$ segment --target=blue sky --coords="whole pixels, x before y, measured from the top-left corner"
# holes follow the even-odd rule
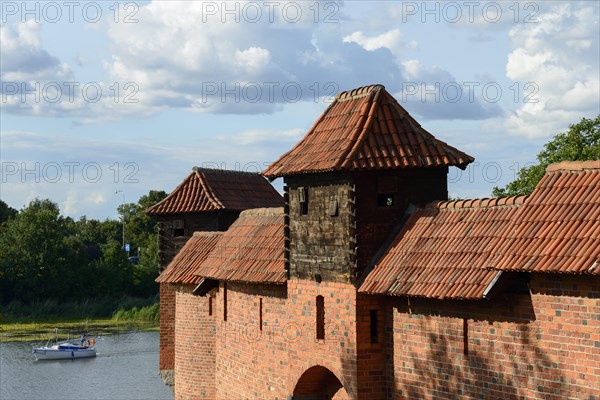
[[[0,149],[2,168],[0,198],[19,210],[35,197],[49,198],[58,203],[63,213],[73,217],[114,218],[122,196],[114,192],[122,189],[126,201],[133,202],[151,189],[170,191],[197,165],[257,171],[294,145],[305,134],[336,92],[381,82],[425,128],[439,138],[474,156],[477,162],[466,171],[450,170],[450,195],[482,198],[514,178],[517,168],[533,161],[545,142],[583,117],[595,117],[600,111],[598,2],[515,2],[328,1],[220,2],[208,1],[92,2],[0,2],[1,7],[0,86],[1,104]]]

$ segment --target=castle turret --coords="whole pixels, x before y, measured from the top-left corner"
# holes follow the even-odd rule
[[[262,174],[272,179],[283,176],[286,184],[286,213],[289,229],[289,275],[293,278],[353,282],[361,276],[395,224],[402,219],[409,205],[447,199],[447,174],[449,165],[464,169],[473,158],[436,138],[420,126],[381,85],[372,85],[339,94],[306,135],[296,146],[272,164]]]
[[[160,276],[157,280],[160,284],[160,373],[164,382],[171,387],[180,382],[181,393],[198,395],[211,399],[214,395],[214,340],[215,322],[208,312],[190,312],[189,308],[206,311],[211,308],[212,298],[193,296],[192,291],[202,279],[195,275],[196,270],[212,250],[223,232],[227,230],[244,209],[260,207],[280,207],[283,202],[281,195],[261,176],[255,173],[210,169],[194,167],[192,171],[176,189],[160,202],[146,210],[146,214],[158,218],[158,256]],[[201,369],[188,368],[190,355],[183,355],[194,348],[194,357]],[[177,377],[173,375],[178,364],[180,372]]]
[[[262,173],[271,179],[283,177],[285,182],[286,262],[288,277],[288,291],[304,308],[297,308],[295,319],[315,328],[316,350],[340,360],[331,367],[344,376],[339,384],[350,398],[385,398],[384,385],[380,380],[385,374],[386,359],[384,333],[385,319],[389,318],[381,298],[357,294],[355,285],[364,277],[395,226],[400,226],[410,205],[447,199],[447,167],[454,166],[464,169],[473,158],[436,138],[420,126],[380,84],[340,93],[299,143]],[[297,383],[293,398],[308,398],[329,394],[311,389],[309,378],[313,373],[308,371]],[[330,379],[332,387],[336,387],[334,379]],[[338,348],[330,343],[341,343]]]

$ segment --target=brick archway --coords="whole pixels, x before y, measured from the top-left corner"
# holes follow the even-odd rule
[[[293,393],[292,400],[328,400],[345,398],[345,392],[343,385],[334,373],[325,367],[317,365],[306,370],[300,377],[294,389]]]

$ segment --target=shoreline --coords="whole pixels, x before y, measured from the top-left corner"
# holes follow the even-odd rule
[[[134,330],[139,331],[154,331],[159,330],[159,322],[116,320],[108,319],[61,320],[51,321],[42,321],[38,322],[34,321],[27,323],[22,322],[0,323],[0,343],[11,342],[44,342],[55,339],[58,332],[58,340],[72,339],[78,337],[83,333],[94,336],[99,336],[115,334]]]

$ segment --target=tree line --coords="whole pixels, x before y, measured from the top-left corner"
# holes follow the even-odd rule
[[[103,221],[82,217],[77,220],[61,215],[58,205],[48,199],[35,199],[18,212],[0,199],[0,302],[5,305],[14,302],[30,304],[47,299],[65,303],[100,298],[118,298],[129,297],[148,298],[157,294],[158,287],[154,280],[158,274],[156,220],[145,215],[144,210],[166,197],[165,191],[151,191],[134,203],[122,204],[118,210],[125,223],[126,240],[131,250],[128,256],[122,245],[122,221],[107,219]],[[139,259],[127,257],[139,255]]]

